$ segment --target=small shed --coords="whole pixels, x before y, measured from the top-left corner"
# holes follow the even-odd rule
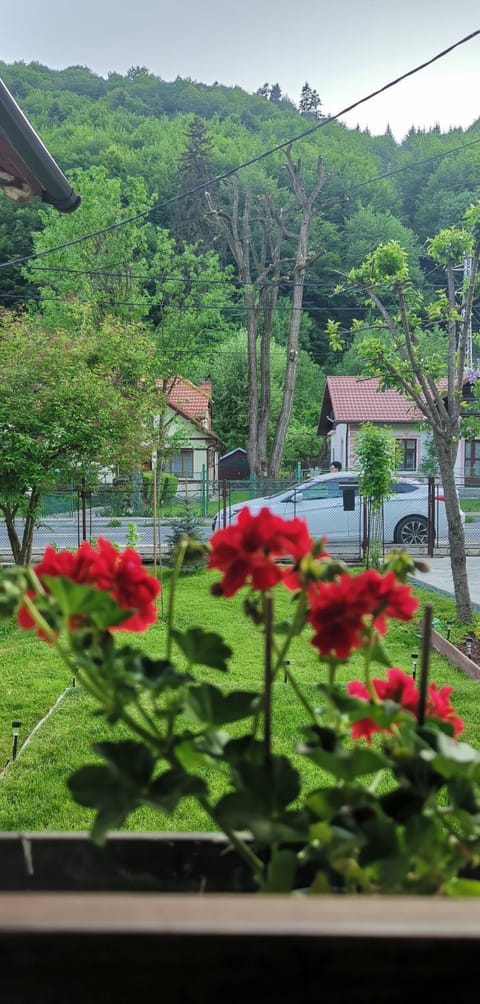
[[[221,456],[219,460],[219,480],[225,480],[229,481],[236,480],[248,480],[250,473],[249,463],[246,450],[239,447]]]

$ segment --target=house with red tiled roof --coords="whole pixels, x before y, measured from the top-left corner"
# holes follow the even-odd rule
[[[422,427],[423,417],[413,403],[396,389],[379,390],[379,378],[359,378],[352,376],[329,376],[326,382],[321,408],[318,430],[319,436],[327,436],[330,442],[330,460],[339,460],[346,469],[355,467],[355,437],[362,424],[369,422],[387,427],[394,433],[401,457],[399,472],[413,474],[418,472],[425,449],[427,433]]]
[[[181,376],[175,376],[168,381],[165,388],[167,407],[165,422],[168,437],[178,436],[182,444],[177,450],[169,455],[165,469],[174,474],[183,482],[195,481],[199,482],[203,479],[214,480],[218,479],[218,462],[220,454],[224,452],[224,444],[212,430],[212,386],[209,380],[196,385]]]
[[[331,376],[327,378],[321,407],[318,429],[319,436],[328,437],[330,448],[330,461],[339,460],[345,469],[353,468],[355,464],[355,437],[362,424],[368,422],[388,427],[393,433],[398,443],[400,459],[399,473],[417,475],[425,458],[428,442],[431,438],[424,417],[410,400],[395,389],[381,390],[379,378],[361,378],[353,376]],[[462,439],[459,444],[455,473],[458,484],[473,485],[480,484],[480,439],[469,441]],[[471,396],[471,385],[465,376],[464,395],[466,402]]]

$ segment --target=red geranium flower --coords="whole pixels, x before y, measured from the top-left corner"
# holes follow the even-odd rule
[[[337,580],[327,583],[320,581],[311,586],[309,592],[310,609],[307,619],[316,630],[312,643],[324,656],[333,653],[340,659],[347,659],[352,649],[362,647],[367,617],[371,617],[373,626],[381,633],[386,633],[386,616],[404,620],[410,619],[419,603],[411,594],[410,587],[397,582],[393,573],[383,576],[371,569],[357,576],[341,575]]]
[[[267,591],[283,579],[285,572],[274,559],[281,556],[288,556],[297,561],[313,546],[305,522],[297,518],[287,521],[264,508],[256,515],[252,515],[247,507],[241,510],[235,523],[214,533],[211,539],[211,552],[208,567],[218,569],[225,574],[220,584],[223,595],[227,597],[232,596],[247,582],[260,591]]]
[[[144,630],[148,625],[154,623],[157,615],[155,600],[161,588],[159,581],[147,573],[137,552],[128,547],[124,552],[117,551],[109,541],[99,538],[95,547],[85,540],[76,552],[63,551],[58,553],[52,546],[47,548],[41,561],[34,569],[44,588],[48,591],[47,577],[62,577],[110,593],[120,608],[132,610],[131,616],[124,620],[118,629],[136,631]],[[22,606],[18,613],[18,622],[21,627],[30,628],[36,626],[26,607]]]
[[[464,729],[464,722],[460,717],[455,714],[455,710],[452,706],[449,699],[454,688],[450,686],[444,686],[438,689],[434,681],[427,688],[427,694],[426,715],[430,717],[435,717],[450,722],[457,737]]]
[[[318,648],[321,654],[327,656],[332,653],[339,659],[347,659],[353,648],[359,648],[363,644],[364,630],[364,615],[370,611],[364,596],[360,595],[355,579],[344,573],[334,582],[318,582],[311,585],[308,592],[310,609],[306,619],[316,630],[311,644]]]
[[[357,740],[363,738],[370,744],[372,735],[376,732],[382,731],[381,727],[372,719],[368,717],[365,717],[351,724],[351,733],[352,739]],[[352,695],[366,701],[370,699],[367,687],[360,681],[350,681],[347,686],[347,692]]]
[[[389,700],[393,701],[405,710],[418,718],[419,700],[419,692],[412,678],[400,669],[395,667],[388,670],[386,680],[373,679],[372,684],[376,694],[382,701]],[[433,681],[427,688],[426,718],[431,717],[436,717],[448,722],[452,725],[455,735],[459,735],[463,731],[464,723],[462,719],[457,716],[450,702],[450,696],[453,691],[453,687],[445,686],[438,689]],[[365,738],[370,744],[372,733],[383,730],[372,719],[367,716],[352,724],[351,733],[353,739]],[[366,685],[360,681],[352,681],[346,685],[348,693],[362,700],[369,701],[370,696]]]
[[[377,694],[382,701],[390,700],[398,704],[415,715],[418,713],[419,696],[419,692],[412,677],[407,674],[399,668],[394,667],[388,670],[386,680],[375,678],[373,681],[373,686]]]

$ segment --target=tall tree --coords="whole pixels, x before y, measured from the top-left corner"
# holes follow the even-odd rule
[[[42,315],[47,323],[70,330],[100,323],[107,316],[113,315],[126,320],[138,320],[145,316],[150,303],[144,281],[147,270],[148,227],[142,219],[112,230],[107,229],[124,218],[144,213],[154,201],[148,197],[143,179],[130,177],[124,182],[110,177],[105,167],[96,167],[85,171],[71,171],[71,176],[82,196],[82,204],[75,214],[61,215],[50,209],[38,210],[43,229],[33,234],[34,250],[40,253],[51,248],[68,245],[29,265],[24,270],[25,276],[39,288]],[[75,238],[100,230],[90,239],[69,245]]]
[[[376,331],[359,343],[358,349],[369,373],[380,376],[383,387],[395,386],[415,404],[431,429],[445,498],[451,563],[458,619],[465,623],[471,621],[471,607],[466,566],[464,531],[455,479],[455,464],[460,437],[467,429],[464,389],[465,381],[471,378],[466,372],[467,339],[471,322],[480,256],[480,204],[465,212],[465,227],[443,230],[428,242],[429,253],[436,265],[445,272],[446,288],[438,292],[434,300],[428,301],[410,280],[407,255],[398,243],[391,241],[379,246],[359,268],[351,270],[347,279],[364,290],[370,303],[377,311]],[[431,326],[443,328],[446,352],[432,351],[431,341],[425,336]],[[471,260],[470,274],[466,276],[458,296],[454,270],[468,256]],[[330,326],[331,338],[339,344],[337,322]],[[395,310],[389,305],[392,292],[396,301]]]
[[[22,316],[15,319],[5,311],[0,318],[0,352],[2,361],[0,383],[0,508],[5,522],[15,563],[26,564],[30,559],[34,524],[38,518],[42,492],[59,480],[78,479],[94,465],[108,466],[120,462],[132,465],[143,457],[156,406],[152,375],[153,347],[151,339],[135,326],[124,327],[111,320],[103,323],[98,330],[72,336],[63,331],[53,331],[37,320]],[[18,517],[23,519],[23,530],[19,530]]]
[[[188,192],[209,179],[213,174],[212,157],[212,141],[208,134],[205,124],[201,118],[195,116],[188,126],[186,137],[187,145],[178,162],[178,193]],[[178,243],[199,244],[204,248],[208,245],[210,233],[206,217],[207,210],[204,191],[200,190],[184,197],[175,203],[172,221],[172,231]]]
[[[320,117],[320,111],[322,104],[319,94],[313,87],[312,89],[306,80],[302,88],[298,109],[300,114],[309,116],[316,119]]]
[[[243,286],[247,319],[248,347],[249,430],[247,450],[251,470],[259,477],[277,477],[281,464],[287,430],[292,411],[298,362],[298,347],[306,269],[309,261],[308,244],[315,203],[324,182],[323,161],[318,159],[315,179],[308,193],[299,163],[294,161],[289,147],[286,152],[286,173],[293,196],[291,209],[300,219],[294,231],[288,227],[288,211],[277,209],[271,196],[265,193],[261,201],[254,206],[251,192],[247,190],[242,209],[237,181],[232,182],[232,204],[230,213],[219,212],[207,193],[207,200],[215,223],[225,237],[236,264],[239,278]],[[271,449],[268,448],[268,431],[271,413],[270,352],[275,312],[282,278],[289,278],[292,287],[291,308],[282,400],[277,420]],[[288,241],[293,242],[293,255],[288,245]]]

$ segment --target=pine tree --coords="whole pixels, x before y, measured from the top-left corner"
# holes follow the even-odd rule
[[[202,119],[196,116],[189,125],[186,136],[187,140],[186,148],[178,162],[178,193],[191,190],[212,176],[213,170],[211,157],[212,143]],[[171,228],[177,243],[199,243],[202,247],[208,243],[209,231],[206,219],[206,207],[204,191],[201,189],[175,203]]]
[[[302,88],[298,107],[300,114],[307,115],[316,119],[320,117],[320,110],[322,103],[318,93],[315,89],[311,88],[307,81],[306,81]]]

